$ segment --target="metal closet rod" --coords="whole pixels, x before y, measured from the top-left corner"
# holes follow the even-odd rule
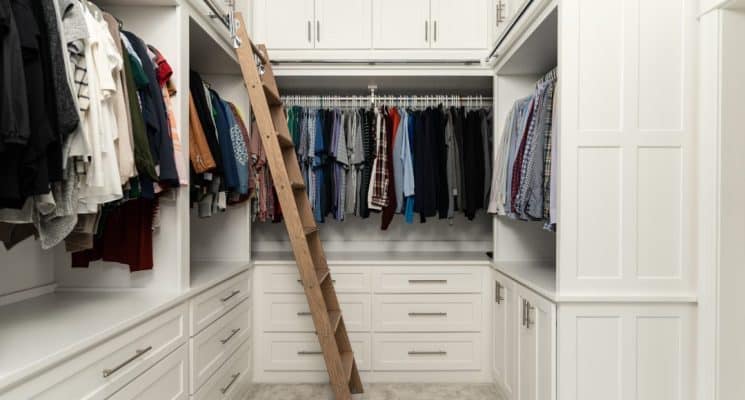
[[[480,60],[457,60],[439,59],[417,60],[406,60],[402,59],[396,60],[379,60],[375,61],[350,59],[344,60],[312,60],[271,60],[272,65],[293,64],[306,64],[310,65],[315,64],[330,65],[328,64],[337,65],[410,65],[414,64],[421,65],[462,65],[469,66],[478,64],[482,64]]]
[[[210,0],[203,0],[204,3],[210,8],[211,12],[210,17],[217,19],[228,29],[230,29],[230,24],[228,15],[222,15],[220,9]]]
[[[356,96],[352,95],[346,96],[322,95],[283,95],[281,99],[296,100],[331,100],[350,101],[371,99],[382,100],[440,100],[473,101],[490,101],[494,99],[492,97],[482,96],[434,95],[401,95],[370,95],[369,94]]]

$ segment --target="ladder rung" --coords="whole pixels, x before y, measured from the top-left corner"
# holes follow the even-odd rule
[[[294,191],[304,191],[306,188],[306,186],[304,182],[293,182],[292,181],[291,186]]]
[[[317,279],[320,286],[328,277],[329,275],[329,271],[328,269],[325,269],[321,270],[316,270]]]
[[[352,351],[348,351],[346,352],[342,352],[341,355],[342,362],[346,379],[348,382],[351,378],[354,362],[354,356]]]
[[[317,226],[305,226],[304,229],[305,235],[307,236],[316,232],[319,230]]]
[[[280,146],[283,148],[294,148],[294,144],[291,139],[278,133],[276,133],[277,136],[279,140]]]
[[[262,86],[267,99],[268,104],[271,105],[281,105],[282,103],[281,99],[278,93],[268,85],[267,84],[266,82],[262,82]]]
[[[332,330],[332,332],[336,332],[339,326],[341,321],[342,315],[341,311],[337,310],[332,310],[334,311],[329,311],[329,320],[331,324]]]
[[[266,55],[258,47],[251,39],[250,44],[254,54],[258,57],[263,65],[265,65],[269,63],[269,61]]]

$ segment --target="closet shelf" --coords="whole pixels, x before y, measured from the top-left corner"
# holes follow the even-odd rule
[[[491,260],[482,252],[354,252],[327,252],[326,257],[329,265],[396,265],[419,266],[453,265],[462,266],[478,266],[491,265]],[[294,264],[294,259],[291,252],[258,252],[253,254],[253,264],[270,265],[283,265]]]
[[[112,291],[60,291],[0,307],[0,352],[2,360],[0,364],[0,387],[8,386],[39,373],[45,369],[121,333],[183,301],[185,294],[172,292]]]
[[[190,291],[201,291],[213,286],[223,281],[250,269],[250,263],[240,261],[232,262],[220,261],[216,262],[200,261],[190,263]]]
[[[556,272],[555,265],[549,263],[519,262],[495,262],[494,266],[497,271],[507,276],[554,302],[558,301],[556,286]]]
[[[191,288],[181,292],[168,292],[121,290],[62,290],[23,301],[0,307],[0,353],[2,361],[0,365],[0,387],[10,386],[115,336],[224,281],[249,269],[250,265],[244,262],[206,262],[191,264]]]

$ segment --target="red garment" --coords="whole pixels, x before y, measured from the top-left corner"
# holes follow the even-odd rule
[[[395,193],[395,178],[393,168],[393,152],[396,136],[396,132],[400,123],[400,116],[395,108],[389,110],[388,116],[386,119],[387,136],[389,145],[387,149],[388,151],[388,159],[386,165],[388,172],[390,181],[388,185],[388,205],[382,210],[381,227],[382,230],[387,230],[393,220],[397,206],[397,201]]]
[[[160,52],[159,50],[152,46],[147,46],[150,50],[155,56],[156,72],[156,76],[161,87],[164,87],[173,74],[173,70],[167,61]]]
[[[522,138],[513,166],[511,185],[511,205],[513,214],[517,212],[516,205],[516,200],[520,185],[521,178],[522,166],[530,122],[533,117],[534,107],[534,103],[531,103],[531,106],[527,121],[528,122],[523,133]]]
[[[153,217],[157,207],[157,199],[145,199],[141,198],[128,201],[117,207],[108,214],[103,222],[103,232],[95,241],[93,249],[72,253],[72,267],[88,268],[90,262],[101,260],[129,265],[131,272],[153,269]]]

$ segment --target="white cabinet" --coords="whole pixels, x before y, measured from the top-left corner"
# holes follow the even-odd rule
[[[495,294],[493,311],[494,349],[494,379],[501,384],[502,388],[508,396],[512,396],[514,390],[516,375],[515,370],[516,362],[515,355],[516,351],[515,347],[518,323],[517,316],[519,312],[516,304],[515,285],[513,281],[495,272],[494,287]]]
[[[488,39],[487,28],[489,17],[487,0],[470,0],[465,2],[461,0],[431,0],[431,23],[432,29],[430,47],[440,49],[481,49],[486,48]]]
[[[283,0],[263,0],[264,10],[263,24],[265,28],[264,39],[270,49],[309,49],[313,48],[315,18],[314,17],[314,6],[312,1]]]
[[[485,49],[488,43],[489,0],[412,0],[404,2],[393,0],[375,0],[374,5],[374,27],[373,46],[377,49]]]
[[[430,21],[430,0],[409,0],[405,1],[393,0],[374,0],[374,24],[373,46],[377,49],[424,49],[430,47],[431,30]]]
[[[316,29],[315,34],[315,49],[362,49],[371,47],[372,0],[315,0]]]
[[[519,321],[517,336],[517,370],[516,398],[520,400],[552,400],[556,398],[555,389],[555,347],[556,313],[555,305],[529,290],[521,286],[517,286],[515,291],[516,305],[519,310],[519,315],[515,315]]]
[[[264,39],[270,49],[287,50],[320,49],[361,49],[370,48],[371,42],[372,5],[370,0],[322,0],[308,1],[286,0],[263,0],[263,16],[259,16],[264,35]]]

